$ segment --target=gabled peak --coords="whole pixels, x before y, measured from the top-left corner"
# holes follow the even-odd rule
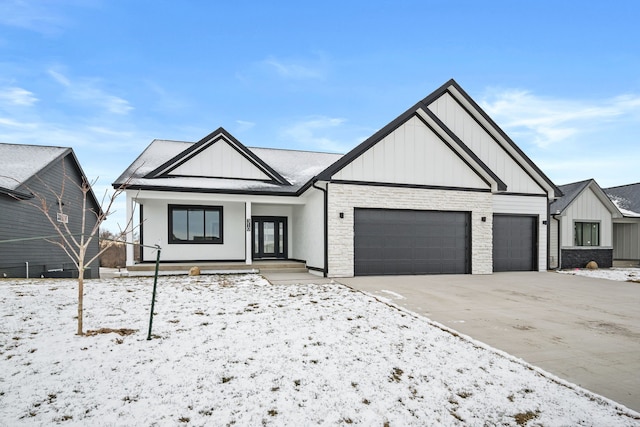
[[[146,178],[189,177],[243,179],[270,182],[286,185],[290,185],[283,177],[254,153],[221,127],[203,138],[146,175]]]

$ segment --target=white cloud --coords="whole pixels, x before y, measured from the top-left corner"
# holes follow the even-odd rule
[[[29,30],[45,34],[51,34],[58,33],[66,23],[66,20],[51,8],[51,3],[38,1],[12,0],[2,0],[0,3],[0,24]]]
[[[340,118],[334,118],[322,116],[314,116],[293,124],[282,131],[282,134],[286,137],[293,140],[294,143],[302,145],[309,149],[336,152],[344,152],[351,148],[328,135],[333,132],[338,131],[347,120]]]
[[[281,77],[288,79],[302,80],[315,79],[323,79],[326,74],[326,65],[322,59],[315,61],[317,63],[302,63],[301,61],[285,60],[278,59],[272,56],[270,56],[261,63],[273,70]]]
[[[237,124],[236,130],[237,132],[241,132],[249,130],[253,128],[256,124],[253,122],[242,120],[236,120],[236,124]]]
[[[110,113],[121,115],[128,114],[133,108],[128,101],[122,98],[108,93],[99,87],[101,82],[97,79],[84,78],[74,81],[69,78],[61,72],[49,68],[48,73],[52,78],[66,89],[66,95],[71,99],[85,104],[92,105],[105,110]]]
[[[603,100],[583,100],[542,97],[525,90],[501,90],[495,91],[484,97],[480,104],[485,111],[509,133],[526,138],[530,138],[532,143],[542,148],[547,148],[557,143],[588,132],[593,132],[616,120],[621,120],[632,114],[640,112],[640,95],[625,95]]]
[[[9,105],[20,106],[30,106],[36,103],[38,99],[33,93],[25,89],[17,87],[8,87],[0,89],[0,103],[5,103]]]

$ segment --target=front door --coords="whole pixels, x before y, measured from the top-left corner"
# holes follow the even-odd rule
[[[287,258],[287,217],[253,217],[253,241],[252,245],[253,249],[253,259],[276,258]]]

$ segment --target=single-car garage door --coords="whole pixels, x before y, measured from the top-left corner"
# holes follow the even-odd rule
[[[406,210],[372,209],[356,208],[355,212],[354,225],[354,272],[356,276],[371,275],[436,274],[462,274],[470,272],[470,228],[469,213],[465,212],[422,211]]]
[[[502,215],[496,214],[493,218],[493,272],[512,271],[530,271],[537,270],[536,265],[537,218],[533,216],[511,215]]]

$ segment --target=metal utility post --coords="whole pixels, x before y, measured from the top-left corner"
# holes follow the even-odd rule
[[[157,256],[155,270],[153,289],[152,296],[150,316],[149,325],[148,335],[147,340],[151,340],[152,326],[154,309],[156,293],[157,281],[158,276],[159,264],[161,249],[159,245],[156,245],[157,252]]]

